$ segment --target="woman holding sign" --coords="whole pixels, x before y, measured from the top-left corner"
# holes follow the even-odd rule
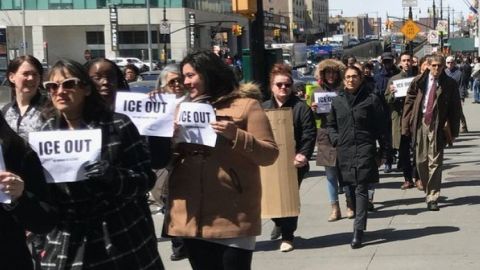
[[[366,228],[368,201],[368,184],[379,182],[376,141],[379,140],[380,150],[378,156],[382,156],[384,161],[389,145],[385,135],[388,131],[384,119],[384,112],[382,104],[378,96],[372,93],[368,86],[363,82],[363,72],[355,66],[350,66],[345,69],[344,82],[344,88],[332,102],[332,109],[327,118],[327,127],[331,143],[337,150],[337,160],[343,182],[350,185],[352,200],[355,211],[354,231],[351,248],[359,248],[362,244],[363,233]]]
[[[326,128],[326,121],[329,111],[319,110],[318,103],[315,99],[327,94],[337,94],[343,87],[343,73],[345,69],[345,65],[340,61],[332,59],[327,59],[320,62],[317,67],[315,75],[319,83],[319,86],[312,97],[312,101],[311,105],[312,109],[315,113],[316,118],[321,122],[317,132],[317,149],[316,164],[319,166],[325,166],[325,172],[327,180],[327,186],[328,194],[331,206],[331,213],[328,219],[329,223],[341,219],[341,213],[339,204],[338,193],[339,186],[338,175],[336,164],[336,149],[332,146],[328,137],[328,132]],[[346,202],[347,208],[346,215],[349,219],[354,217],[354,213],[351,200],[348,196],[349,192],[346,192]]]
[[[171,236],[183,237],[189,260],[193,269],[250,269],[256,236],[261,233],[261,186],[259,166],[271,165],[278,157],[278,149],[275,143],[269,122],[258,101],[249,97],[252,91],[259,91],[258,88],[242,91],[232,70],[214,53],[205,51],[188,54],[180,64],[187,93],[186,101],[191,107],[209,104],[215,109],[216,118],[209,121],[211,126],[217,135],[214,147],[191,143],[177,143],[174,147],[175,156],[169,182],[169,208],[166,215],[166,233]],[[175,136],[179,142],[179,132]]]
[[[4,118],[0,116],[0,229],[0,268],[9,270],[20,269],[34,269],[31,255],[26,243],[26,231],[38,234],[48,233],[55,225],[57,221],[56,211],[52,206],[51,199],[43,173],[43,169],[35,153],[9,126]]]
[[[315,120],[313,113],[306,103],[301,100],[293,93],[292,86],[293,82],[291,70],[289,66],[282,64],[275,64],[270,73],[270,83],[272,94],[272,98],[262,104],[264,109],[287,108],[292,108],[293,112],[294,135],[295,143],[295,156],[292,161],[297,170],[297,178],[299,188],[304,176],[309,170],[309,166],[308,162],[313,152],[315,146],[316,134]],[[297,227],[298,220],[298,216],[290,217],[273,218],[275,225],[271,235],[272,240],[282,236],[282,241],[280,247],[280,251],[284,252],[288,252],[294,249],[293,243],[294,233]]]
[[[52,68],[44,86],[52,97],[45,113],[47,120],[42,130],[57,131],[61,137],[61,130],[101,130],[101,152],[99,160],[91,162],[84,167],[86,175],[78,177],[82,180],[67,182],[56,182],[52,184],[54,198],[59,207],[60,215],[60,223],[48,234],[44,257],[42,261],[42,269],[163,269],[163,265],[158,253],[155,233],[145,194],[151,189],[155,180],[150,164],[149,153],[141,139],[137,130],[128,117],[112,112],[103,99],[84,67],[76,62],[68,60],[60,60]]]

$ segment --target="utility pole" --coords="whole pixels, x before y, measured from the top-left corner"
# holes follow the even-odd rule
[[[163,46],[164,56],[163,58],[164,62],[164,66],[168,65],[167,64],[168,55],[167,50],[167,42],[169,37],[170,39],[170,29],[167,22],[166,15],[166,0],[164,0],[163,3],[163,15],[162,24],[165,28],[166,25],[168,28],[168,37],[167,34],[164,34]]]
[[[410,40],[409,43],[409,48],[410,54],[412,57],[414,53],[413,50],[413,40]],[[409,6],[408,19],[412,21],[413,21],[413,17],[412,8],[413,7]]]
[[[149,69],[150,70],[154,69],[153,68],[152,61],[152,40],[151,31],[150,12],[150,0],[146,0],[147,16],[147,33],[148,51]]]
[[[255,15],[255,19],[251,22],[250,33],[250,51],[252,63],[251,68],[254,81],[260,84],[261,90],[264,93],[268,93],[267,86],[268,86],[267,79],[267,72],[265,69],[265,58],[264,25],[264,18],[263,1],[260,0],[256,2],[257,7],[257,11]]]
[[[441,53],[443,53],[444,43],[443,37],[444,35],[443,31],[441,31],[440,36],[440,47]],[[440,0],[440,20],[443,20],[443,0]]]
[[[21,4],[22,8],[22,39],[23,55],[27,55],[27,51],[26,36],[26,23],[25,6],[25,0],[22,0]]]

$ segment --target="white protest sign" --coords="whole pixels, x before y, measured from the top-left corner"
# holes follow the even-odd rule
[[[101,129],[93,129],[91,130],[75,130],[53,131],[33,132],[29,133],[29,143],[38,155],[44,169],[46,181],[50,183],[73,182],[85,180],[84,173],[85,173],[84,166],[91,162],[96,161],[100,158],[102,142],[102,134]]]
[[[204,145],[214,147],[216,142],[217,135],[209,123],[216,120],[213,108],[210,104],[198,103],[184,102],[180,103],[178,115],[179,134],[177,138],[177,142],[183,142]]]
[[[315,92],[314,95],[315,102],[317,103],[317,113],[329,113],[331,110],[331,104],[333,100],[337,95],[335,92]]]
[[[9,204],[11,203],[11,196],[7,194],[6,194],[2,191],[1,190],[3,188],[3,184],[0,184],[0,199],[0,203],[4,203]],[[6,168],[3,155],[3,149],[1,143],[0,146],[0,171],[6,171]]]
[[[392,82],[395,87],[396,91],[394,94],[395,98],[404,97],[407,95],[407,92],[410,85],[414,77],[409,78],[396,80],[395,80]]]
[[[118,92],[116,96],[115,111],[129,116],[141,135],[147,136],[168,137],[172,137],[174,130],[174,115],[176,107],[176,99],[174,94],[167,94],[155,95],[155,99],[150,99],[148,95],[143,93]]]

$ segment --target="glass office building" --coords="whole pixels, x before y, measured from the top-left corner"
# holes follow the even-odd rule
[[[120,8],[145,8],[146,4],[146,0],[23,0],[25,3],[25,9],[30,10],[68,9],[101,9],[113,4]],[[227,13],[231,12],[232,8],[231,0],[154,0],[150,0],[150,8],[163,8],[164,4],[165,4],[167,8],[185,8],[222,13]],[[0,10],[13,10],[22,8],[22,0],[0,0]]]

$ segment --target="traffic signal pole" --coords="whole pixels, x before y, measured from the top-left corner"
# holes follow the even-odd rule
[[[264,92],[267,91],[268,79],[266,75],[265,66],[265,58],[264,53],[265,49],[264,40],[264,18],[263,1],[259,0],[255,2],[257,2],[257,11],[255,15],[255,19],[250,22],[250,44],[251,64],[251,68],[254,81],[260,85],[262,93],[266,93]]]

